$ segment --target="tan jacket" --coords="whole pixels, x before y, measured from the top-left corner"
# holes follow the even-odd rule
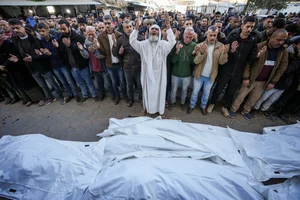
[[[210,78],[210,82],[213,83],[218,73],[218,69],[220,63],[222,65],[225,64],[228,60],[228,55],[227,53],[225,54],[222,52],[223,44],[219,42],[216,42],[213,53],[213,63],[212,70]],[[199,79],[201,75],[203,68],[206,62],[207,56],[207,52],[201,55],[199,51],[198,53],[194,59],[195,64],[197,65],[195,70],[194,77],[197,79]],[[208,46],[207,40],[203,41],[205,42],[199,43],[201,44],[206,43]]]
[[[105,65],[108,67],[112,67],[112,60],[110,48],[109,39],[106,31],[104,31],[99,34],[98,39],[100,46],[100,53],[105,56]],[[114,30],[114,34],[115,34],[117,40],[123,34],[119,32]]]
[[[275,84],[277,83],[282,75],[285,71],[288,65],[288,51],[285,47],[281,46],[279,49],[276,60],[275,65],[266,84],[266,86],[270,83]],[[245,80],[250,80],[249,82],[250,86],[256,79],[259,75],[264,66],[266,60],[268,56],[268,51],[265,51],[267,52],[262,55],[250,66],[247,65],[244,71],[243,78]],[[257,47],[258,51],[264,46],[266,46],[268,41],[258,43]]]

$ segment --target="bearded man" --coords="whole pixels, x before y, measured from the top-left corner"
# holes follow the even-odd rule
[[[172,31],[168,14],[169,13],[165,12],[165,24],[167,28],[167,41],[161,39],[161,31],[158,25],[152,25],[149,30],[149,38],[143,41],[138,41],[138,28],[141,23],[141,19],[139,14],[135,29],[130,36],[130,45],[140,54],[141,58],[141,82],[143,97],[143,106],[145,111],[150,114],[154,114],[158,112],[161,115],[163,115],[165,110],[165,98],[166,94],[167,74],[167,68],[166,63],[167,57],[170,52],[176,43],[175,36]]]

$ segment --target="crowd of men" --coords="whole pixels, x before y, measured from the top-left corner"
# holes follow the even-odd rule
[[[138,99],[146,113],[163,115],[166,107],[171,110],[175,106],[178,89],[181,88],[180,101],[181,109],[189,115],[195,108],[201,90],[200,107],[203,116],[213,112],[219,96],[224,92],[221,111],[225,117],[235,118],[236,112],[241,108],[241,114],[250,121],[259,112],[268,119],[275,121],[277,115],[286,123],[291,124],[288,113],[300,118],[300,15],[295,13],[271,15],[261,19],[255,16],[246,16],[235,13],[187,14],[168,12],[155,12],[150,15],[121,13],[118,17],[116,11],[112,10],[108,15],[101,14],[96,19],[92,13],[85,17],[53,16],[46,17],[29,16],[26,20],[16,19],[0,20],[0,100],[8,104],[13,104],[21,100],[22,104],[27,107],[37,102],[40,107],[57,100],[62,105],[74,99],[80,104],[90,97],[96,102],[103,100],[108,92],[116,105],[124,98],[129,108]],[[187,97],[190,90],[191,96]]]

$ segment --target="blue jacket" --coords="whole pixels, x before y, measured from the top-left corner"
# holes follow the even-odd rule
[[[47,48],[51,53],[50,60],[51,60],[51,64],[53,68],[57,68],[61,67],[66,66],[68,65],[66,61],[62,55],[58,53],[57,49],[56,48],[52,43],[52,41],[54,38],[57,42],[59,37],[51,35],[49,36],[51,37],[49,41],[46,41],[46,40],[42,38],[40,41],[43,48]]]

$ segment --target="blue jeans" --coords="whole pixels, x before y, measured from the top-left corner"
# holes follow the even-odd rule
[[[89,88],[89,91],[91,93],[92,97],[97,97],[95,88],[90,74],[89,69],[88,67],[85,68],[80,70],[75,68],[72,68],[71,72],[75,80],[81,89],[83,99],[84,98],[88,98],[88,90]],[[89,86],[88,87],[88,88],[85,86]]]
[[[59,98],[63,98],[63,96],[62,91],[61,91],[59,86],[55,80],[54,79],[52,71],[49,71],[48,73],[42,74],[38,72],[32,73],[33,78],[35,79],[38,84],[42,89],[47,99],[53,99],[54,97],[51,92],[45,80],[55,89],[56,93],[57,94]]]
[[[176,101],[176,95],[178,88],[178,87],[182,82],[181,97],[181,103],[182,105],[185,104],[187,94],[187,90],[191,80],[191,77],[177,77],[173,75],[172,76],[172,80],[171,97],[171,102],[173,105]]]
[[[68,96],[78,96],[78,92],[77,87],[73,79],[70,71],[68,67],[64,66],[63,67],[55,68],[53,68],[53,70],[58,79],[60,80],[64,88],[65,89]]]
[[[126,85],[123,70],[119,63],[117,64],[112,64],[112,67],[107,67],[107,70],[112,82],[113,89],[115,96],[115,98],[120,98],[120,93],[118,87],[118,83],[120,83],[121,88],[123,95],[124,93],[124,98],[127,99],[126,90]]]
[[[211,88],[213,85],[214,84],[210,82],[210,77],[200,76],[200,77],[198,80],[194,78],[194,83],[192,95],[190,101],[190,107],[193,108],[194,108],[197,102],[199,92],[203,84],[203,92],[201,100],[201,104],[200,107],[202,108],[206,108],[208,100],[210,93]]]
[[[107,82],[106,76],[104,71],[99,71],[101,72],[93,72],[93,74],[95,78],[98,88],[99,92],[101,96],[105,94],[105,89],[104,85],[107,84],[105,85],[109,84]]]

